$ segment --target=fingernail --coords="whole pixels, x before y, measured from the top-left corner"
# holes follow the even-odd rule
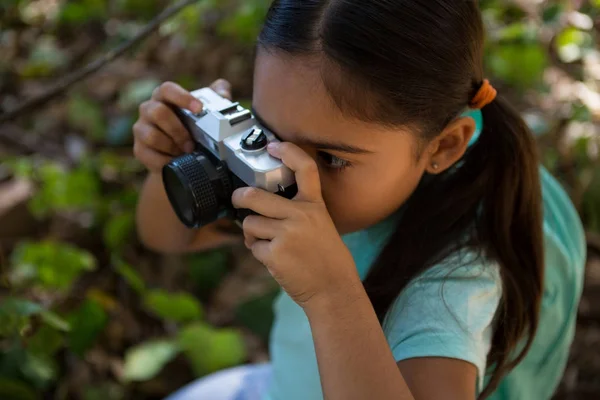
[[[222,97],[229,97],[229,91],[223,88],[219,89],[218,88],[217,93]]]
[[[280,155],[279,154],[280,144],[279,142],[272,142],[268,144],[267,149],[271,155],[276,156]]]
[[[189,107],[190,107],[190,111],[195,112],[193,113],[198,113],[202,110],[203,106],[203,104],[198,100],[192,100]]]
[[[194,142],[190,141],[189,141],[184,144],[184,151],[187,153],[191,153],[195,150],[195,146]]]

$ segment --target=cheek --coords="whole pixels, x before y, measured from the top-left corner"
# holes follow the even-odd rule
[[[339,173],[325,172],[321,173],[323,197],[326,203],[330,214],[338,230],[342,234],[351,232],[366,228],[379,222],[395,212],[410,196],[416,188],[424,172],[415,165],[409,163],[391,162],[369,167],[363,166],[355,166]]]

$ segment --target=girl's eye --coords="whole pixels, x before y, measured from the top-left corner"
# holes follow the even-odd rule
[[[349,161],[344,160],[333,155],[322,151],[318,151],[317,154],[322,165],[328,168],[335,170],[342,170],[347,167],[351,165]]]

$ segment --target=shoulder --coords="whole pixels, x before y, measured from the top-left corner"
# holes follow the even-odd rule
[[[487,356],[490,349],[494,318],[502,296],[502,285],[499,266],[481,259],[470,253],[463,253],[449,258],[443,263],[427,270],[412,281],[398,297],[386,316],[384,323],[384,329],[396,361],[420,357],[442,357],[459,359],[469,362],[477,367],[480,379],[484,376]]]
[[[444,321],[454,317],[458,319],[457,323],[476,322],[474,317],[487,316],[490,320],[497,309],[502,293],[502,283],[499,266],[495,263],[488,262],[470,253],[452,256],[442,263],[425,271],[411,282],[398,297],[390,309],[386,318],[386,323],[394,324],[394,320],[402,317],[413,316],[414,311],[419,311],[424,318],[430,315],[434,316],[436,321]]]

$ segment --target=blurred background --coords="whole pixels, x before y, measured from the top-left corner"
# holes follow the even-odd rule
[[[233,83],[235,100],[248,101],[251,95],[253,43],[270,0],[199,0],[170,18],[112,62],[47,101],[23,107],[18,115],[9,114],[27,100],[39,96],[77,70],[137,36],[161,11],[175,2],[160,0],[0,0],[0,298],[0,399],[83,399],[88,400],[159,399],[193,379],[232,365],[267,360],[266,344],[272,319],[271,304],[278,289],[265,270],[240,246],[189,256],[164,256],[147,251],[137,241],[134,226],[134,208],[145,170],[133,159],[131,126],[137,117],[137,108],[160,82],[171,79],[192,90],[223,76]],[[515,103],[539,139],[543,164],[561,181],[573,199],[588,232],[589,256],[584,296],[579,311],[577,333],[558,399],[600,399],[600,126],[600,0],[480,0],[489,35],[485,54],[488,74],[500,92]]]

